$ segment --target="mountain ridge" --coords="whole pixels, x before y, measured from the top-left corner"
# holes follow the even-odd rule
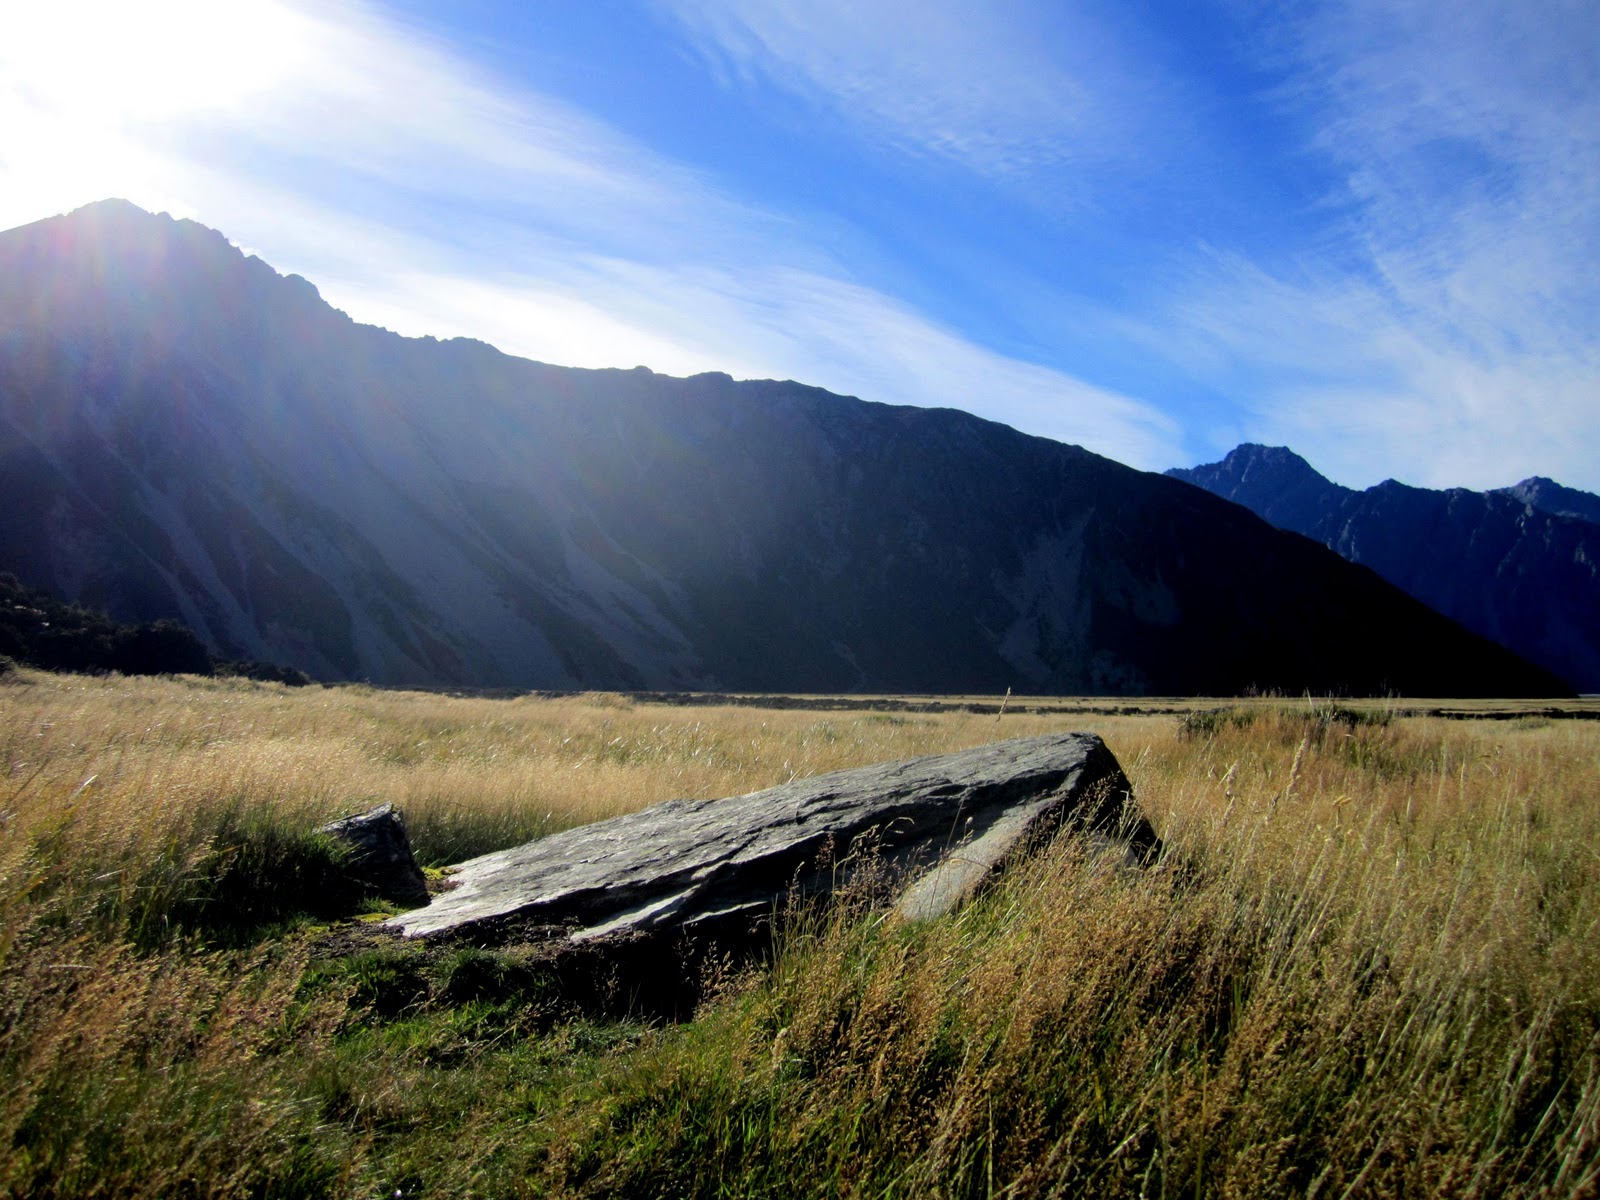
[[[1600,692],[1600,527],[1583,514],[1600,511],[1600,498],[1537,476],[1493,491],[1421,489],[1389,479],[1361,492],[1329,481],[1289,448],[1244,443],[1216,463],[1165,473],[1242,505],[1277,527],[1310,537],[1356,563],[1370,567],[1388,581],[1470,629],[1553,671],[1579,691]]]
[[[319,676],[401,684],[695,690],[1150,692],[1327,691],[1548,694],[1561,683],[1443,621],[1371,576],[1196,489],[960,412],[879,405],[796,383],[557,367],[512,357],[478,341],[410,339],[358,323],[206,227],[113,203],[0,233],[0,563],[32,583],[130,619],[179,618],[224,656],[285,662]]]
[[[1546,477],[1532,476],[1508,487],[1494,490],[1538,510],[1557,516],[1574,518],[1600,525],[1600,496],[1566,486]]]

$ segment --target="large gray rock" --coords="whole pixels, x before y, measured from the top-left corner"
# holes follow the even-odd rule
[[[584,941],[609,935],[654,931],[721,931],[765,917],[792,896],[824,896],[859,876],[864,864],[898,879],[921,874],[899,903],[909,920],[934,917],[958,905],[1021,847],[1058,824],[1117,836],[1145,854],[1157,844],[1153,831],[1133,806],[1128,784],[1114,756],[1095,734],[1065,733],[998,743],[952,754],[928,756],[827,774],[724,800],[677,800],[467,861],[454,870],[455,888],[386,923],[412,937],[464,933],[514,937],[517,930]]]

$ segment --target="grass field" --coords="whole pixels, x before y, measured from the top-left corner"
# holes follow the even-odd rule
[[[1600,723],[1529,713],[1498,720],[1403,716],[1417,706],[1259,699],[1218,714],[1191,702],[1172,712],[888,712],[659,705],[612,697],[481,699],[192,679],[81,678],[18,671],[0,680],[0,1195],[469,1196],[1594,1196],[1600,1169]],[[403,809],[419,858],[431,867],[666,798],[739,793],[820,771],[1064,728],[1095,729],[1118,755],[1167,850],[1153,871],[1114,873],[1062,839],[955,917],[912,929],[850,903],[784,929],[768,964],[729,964],[694,1020],[671,1026],[574,1009],[545,965],[517,948],[430,950],[350,935],[383,909],[343,885],[337,848],[311,832],[319,822],[391,799]]]

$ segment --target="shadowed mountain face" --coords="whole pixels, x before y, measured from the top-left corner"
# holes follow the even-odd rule
[[[1314,538],[1472,630],[1551,670],[1582,692],[1600,691],[1600,524],[1600,498],[1535,476],[1510,488],[1487,492],[1418,489],[1390,480],[1360,492],[1330,482],[1287,448],[1241,445],[1219,463],[1166,472],[1251,509],[1276,526]]]
[[[0,563],[31,583],[135,621],[177,616],[225,655],[291,663],[322,677],[433,685],[849,691],[1231,693],[1250,687],[1447,694],[1549,694],[1560,682],[1445,621],[1368,573],[1195,488],[957,412],[872,405],[797,384],[558,368],[508,357],[478,342],[406,339],[349,321],[299,278],[284,278],[205,228],[107,202],[0,235]]]
[[[1525,505],[1542,512],[1558,516],[1573,518],[1600,525],[1600,496],[1564,486],[1550,479],[1536,476],[1524,480],[1510,487],[1496,490],[1493,494],[1506,495]]]

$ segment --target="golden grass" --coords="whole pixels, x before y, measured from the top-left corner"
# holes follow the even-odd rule
[[[551,1140],[559,1179],[613,1193],[715,1194],[728,1173],[756,1193],[805,1177],[819,1194],[1593,1196],[1600,1173],[1600,864],[1596,849],[1600,738],[1579,723],[1493,726],[1417,720],[1354,730],[1322,727],[1291,707],[1198,744],[1146,726],[1122,747],[1138,793],[1169,845],[1165,866],[1147,874],[1113,872],[1065,840],[953,920],[904,931],[851,914],[796,933],[775,969],[740,1000],[715,1011],[715,1037],[665,1036],[607,1104],[576,1108]]]
[[[1579,720],[1320,722],[1310,702],[1259,702],[1250,718],[1186,738],[1173,716],[840,712],[648,705],[606,696],[497,700],[194,680],[82,679],[21,672],[0,694],[0,1194],[551,1194],[1594,1196],[1600,1153],[1600,726]],[[1069,727],[1102,732],[1168,849],[1158,870],[1118,873],[1064,839],[955,918],[911,929],[850,908],[793,927],[774,965],[732,985],[692,1023],[671,1029],[528,1023],[513,1002],[451,1001],[451,966],[378,956],[307,976],[304,935],[225,951],[185,933],[135,937],[236,847],[389,799],[402,806],[421,856],[437,863],[671,797],[733,794],[819,771]],[[352,1000],[403,986],[410,1000],[383,1013]]]
[[[1048,715],[936,715],[809,712],[732,707],[670,708],[599,694],[559,699],[467,699],[354,687],[299,690],[241,680],[91,678],[18,671],[19,682],[0,686],[0,797],[13,835],[69,818],[81,843],[108,840],[144,847],[208,812],[245,806],[263,819],[314,824],[391,800],[403,810],[419,857],[444,863],[496,845],[611,816],[669,798],[729,795],[851,765],[953,749],[1062,726]]]

